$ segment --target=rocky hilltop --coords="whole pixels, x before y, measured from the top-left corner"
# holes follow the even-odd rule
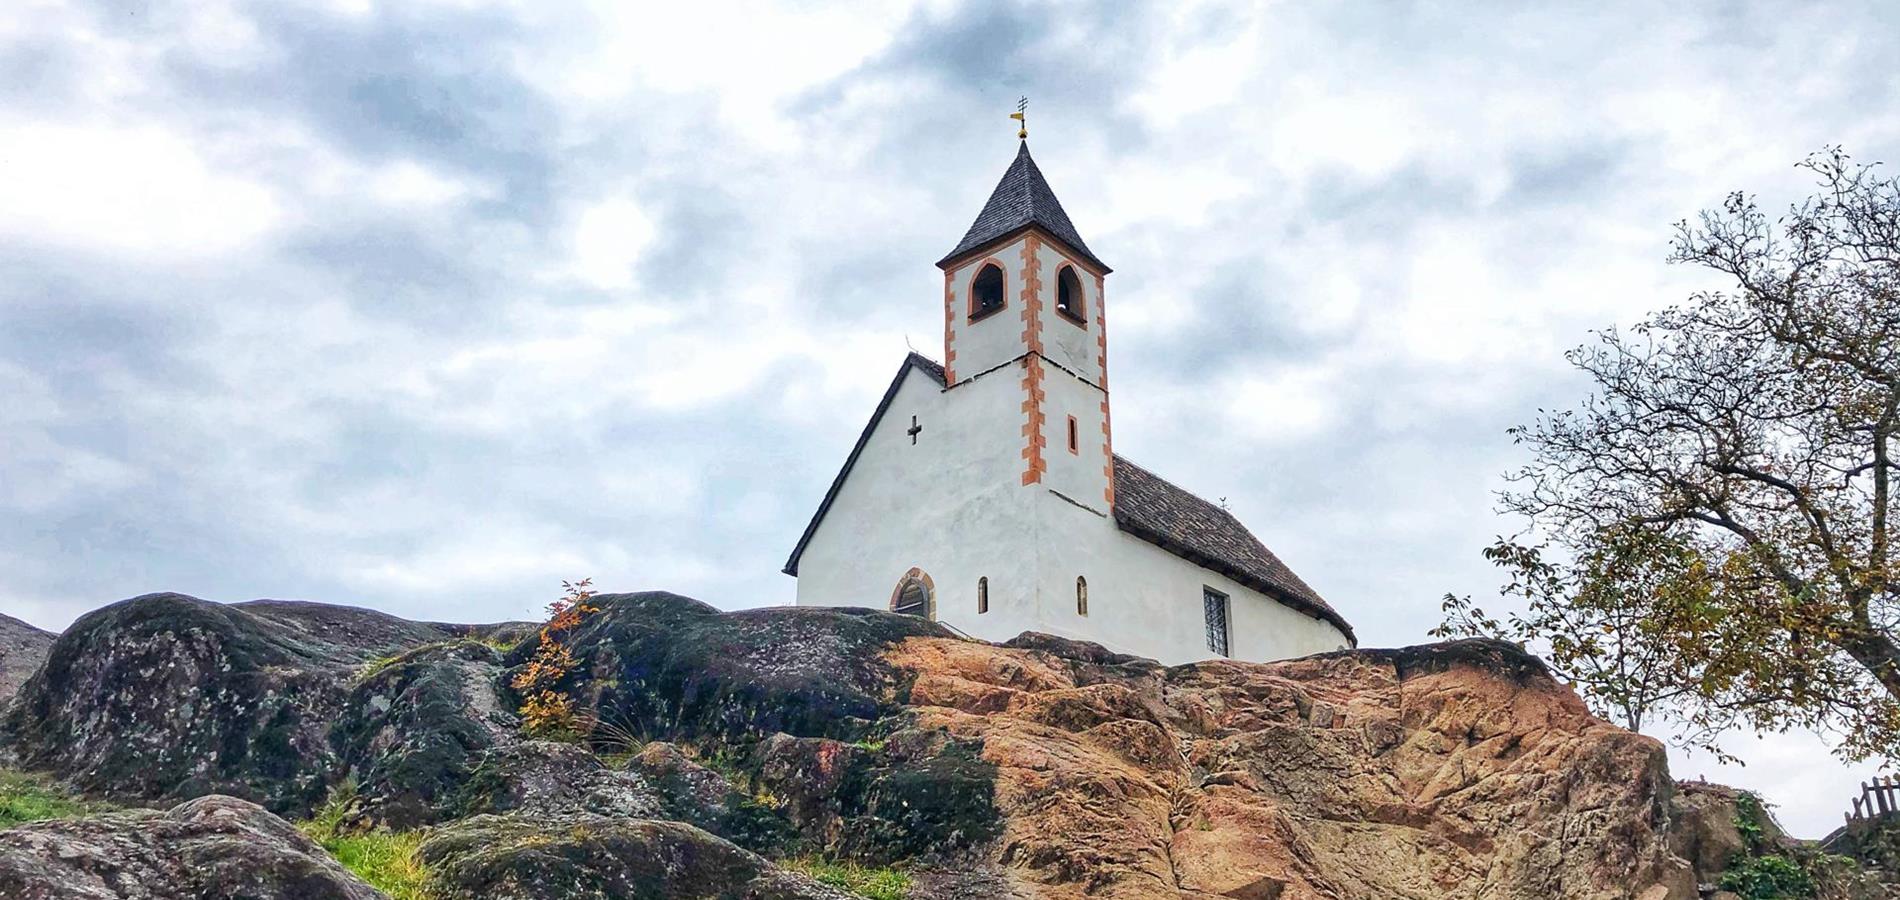
[[[0,613],[0,704],[4,704],[18,689],[28,676],[39,668],[56,636],[11,617]]]
[[[1737,796],[1676,787],[1658,743],[1599,721],[1535,659],[1506,644],[1470,642],[1334,653],[1266,665],[1221,661],[1173,667],[1035,633],[998,645],[962,639],[927,621],[868,610],[777,608],[728,613],[671,593],[597,596],[597,610],[563,637],[576,663],[561,684],[593,727],[567,742],[526,739],[510,684],[538,643],[524,627],[421,624],[347,607],[266,602],[225,606],[178,595],[148,595],[101,609],[74,623],[0,712],[0,758],[99,799],[141,808],[0,829],[0,897],[380,898],[285,820],[320,820],[336,833],[394,835],[410,843],[420,896],[447,898],[843,898],[830,866],[902,874],[867,896],[1284,900],[1343,898],[1699,898],[1751,847],[1737,830]],[[1841,872],[1836,896],[1886,896],[1871,875]]]

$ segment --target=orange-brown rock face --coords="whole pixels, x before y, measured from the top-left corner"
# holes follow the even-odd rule
[[[993,859],[1024,896],[1043,898],[1379,898],[1623,898],[1687,900],[1697,895],[1688,865],[1670,853],[1665,834],[1670,786],[1661,745],[1593,718],[1573,692],[1551,679],[1536,661],[1502,645],[1466,641],[1397,651],[1354,651],[1270,664],[1212,662],[1172,668],[1032,634],[1004,646],[935,638],[910,638],[886,658],[912,678],[908,699],[922,726],[982,741],[984,758],[997,766],[996,803],[1006,822]]]

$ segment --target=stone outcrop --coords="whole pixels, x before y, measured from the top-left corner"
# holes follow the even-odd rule
[[[441,896],[541,898],[632,895],[780,898],[841,896],[768,861],[816,855],[905,868],[914,878],[913,900],[960,897],[1365,900],[1690,900],[1735,860],[1734,797],[1671,781],[1659,743],[1600,722],[1535,659],[1506,644],[1468,641],[1392,650],[1347,651],[1270,664],[1218,661],[1172,667],[1037,633],[999,645],[961,639],[931,622],[869,610],[785,608],[726,613],[671,593],[596,596],[597,611],[564,636],[577,667],[560,683],[595,727],[580,744],[524,739],[510,680],[531,657],[532,639],[501,650],[498,636],[530,637],[520,626],[445,626],[314,604],[212,604],[173,594],[142,597],[85,616],[60,638],[0,721],[0,751],[97,794],[148,804],[229,792],[299,817],[348,784],[345,828],[431,829],[423,850]],[[163,854],[190,856],[197,832],[161,823],[174,813],[128,813],[130,825],[35,825],[33,835],[96,827],[145,836],[99,843],[98,860],[126,853],[128,872]],[[279,826],[216,800],[220,815],[300,853]],[[59,852],[43,839],[11,852],[23,872],[33,852]],[[172,892],[181,874],[159,867],[148,876]]]
[[[446,827],[422,846],[421,856],[434,872],[438,895],[445,900],[564,900],[579,897],[647,897],[686,900],[850,900],[853,896],[773,865],[761,857],[685,823],[572,814],[552,819],[511,816],[480,816]]]
[[[460,791],[488,755],[519,741],[519,721],[502,694],[502,653],[492,646],[468,638],[424,645],[402,653],[355,677],[332,732],[331,745],[338,751],[340,767],[352,774],[357,786],[355,819],[358,824],[400,829],[434,824],[461,811]]]
[[[82,617],[50,644],[42,665],[0,714],[0,741],[22,767],[51,771],[90,793],[133,801],[164,801],[221,793],[249,799],[283,815],[306,815],[344,776],[360,774],[396,822],[419,823],[438,792],[467,772],[457,758],[486,748],[482,735],[513,732],[512,707],[501,707],[497,687],[481,681],[501,675],[500,652],[477,641],[523,633],[520,623],[456,626],[412,622],[367,609],[302,602],[264,600],[225,605],[178,594],[151,594],[113,604]],[[365,686],[366,673],[383,676]]]
[[[927,638],[968,644],[932,622],[865,609],[776,608],[724,613],[688,598],[657,592],[596,597],[598,609],[567,641],[583,665],[568,686],[598,717],[644,737],[686,744],[743,763],[744,780],[774,796],[819,848],[882,864],[926,854],[958,853],[993,839],[1002,829],[992,801],[994,769],[973,742],[956,740],[940,730],[916,730],[902,698],[913,674],[886,657],[907,641]],[[525,659],[525,646],[510,657]]]
[[[0,725],[0,734],[24,767],[53,771],[90,792],[131,800],[167,800],[221,793],[247,798],[282,813],[303,813],[322,800],[339,767],[328,736],[331,724],[342,715],[353,673],[376,658],[443,637],[437,630],[372,611],[315,604],[267,601],[228,606],[175,594],[152,594],[109,606],[80,618],[54,642],[42,668],[25,683]]]
[[[1900,882],[1900,815],[1890,814],[1856,820],[1838,829],[1819,842],[1819,848],[1823,851],[1856,860],[1868,869],[1896,882]]]
[[[4,706],[29,676],[41,666],[56,636],[12,617],[0,613],[0,706]]]
[[[1749,843],[1739,827],[1744,812],[1739,804],[1741,792],[1727,786],[1702,782],[1678,782],[1672,801],[1671,851],[1689,863],[1702,882],[1715,883],[1726,869],[1739,858],[1749,852]],[[1771,820],[1764,817],[1766,832],[1761,837],[1768,842],[1779,843],[1785,838]]]
[[[1666,833],[1672,789],[1660,744],[1598,721],[1535,660],[1506,645],[1472,641],[1395,651],[1341,652],[1274,664],[1211,662],[1170,669],[1040,637],[1011,649],[943,639],[910,640],[890,654],[891,662],[913,675],[909,698],[918,726],[979,743],[998,773],[995,795],[1006,825],[994,858],[1030,893],[1038,897],[1429,898],[1694,898],[1696,882],[1687,863],[1670,852]]]
[[[295,828],[253,803],[213,794],[181,804],[166,812],[139,810],[110,813],[84,819],[31,823],[0,831],[0,896],[10,900],[305,900],[384,900],[384,895],[357,879]]]
[[[1820,842],[1790,839],[1758,797],[1732,787],[1699,781],[1678,782],[1671,806],[1671,848],[1691,865],[1711,900],[1745,900],[1749,897],[1784,896],[1822,900],[1892,900],[1900,895],[1900,886],[1885,881],[1893,876],[1877,847],[1842,840],[1851,830],[1842,829]],[[1883,830],[1879,821],[1862,821],[1854,831],[1869,837]]]
[[[942,626],[920,619],[864,609],[783,607],[723,613],[704,603],[665,592],[598,595],[593,602],[599,608],[566,640],[585,664],[570,686],[602,718],[645,736],[741,743],[774,733],[855,740],[870,733],[874,723],[898,708],[893,696],[900,673],[881,657],[888,648],[912,636],[950,637]],[[510,656],[510,663],[523,663],[534,648],[525,643]]]

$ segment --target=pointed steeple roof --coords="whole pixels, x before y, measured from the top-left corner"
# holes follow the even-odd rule
[[[975,221],[958,245],[938,263],[940,267],[972,251],[1033,225],[1041,227],[1086,260],[1107,272],[1109,268],[1088,249],[1031,156],[1025,141]]]

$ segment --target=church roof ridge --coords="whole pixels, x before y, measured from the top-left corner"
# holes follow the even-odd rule
[[[937,264],[942,267],[958,258],[1031,226],[1040,227],[1105,273],[1112,270],[1089,250],[1033,159],[1025,140],[979,214],[958,245]]]

